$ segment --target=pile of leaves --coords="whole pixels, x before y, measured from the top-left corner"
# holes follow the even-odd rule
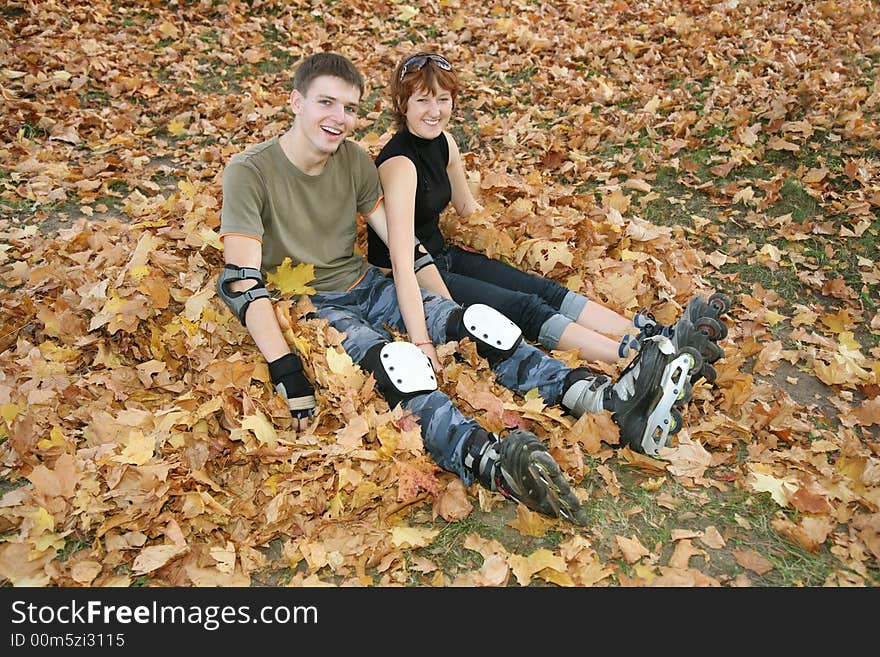
[[[286,564],[290,585],[385,585],[407,583],[416,571],[423,585],[528,585],[536,579],[562,585],[712,585],[749,583],[746,575],[728,581],[703,573],[690,558],[725,544],[719,532],[671,529],[672,556],[631,536],[618,536],[615,555],[599,554],[593,532],[519,509],[513,527],[527,537],[559,532],[558,545],[524,556],[474,534],[464,544],[483,558],[478,569],[449,575],[414,550],[431,544],[444,524],[511,504],[436,468],[422,448],[417,419],[385,404],[369,377],[341,350],[342,335],[309,315],[308,268],[284,268],[272,285],[285,297],[276,310],[287,338],[302,354],[318,391],[317,420],[307,432],[291,432],[289,414],[270,383],[267,367],[246,332],[216,296],[214,286],[224,258],[218,236],[222,167],[233,153],[287,129],[291,70],[300,56],[329,48],[352,58],[368,84],[356,140],[374,155],[391,136],[385,83],[398,58],[415,50],[438,50],[454,62],[463,82],[454,125],[473,185],[487,209],[465,220],[443,216],[449,239],[555,279],[627,315],[647,306],[662,323],[673,323],[691,296],[723,289],[734,301],[716,382],[697,384],[681,432],[656,460],[619,447],[617,428],[605,412],[575,420],[533,393],[519,398],[499,385],[469,341],[441,346],[441,388],[491,432],[524,426],[542,437],[574,483],[596,474],[605,486],[581,497],[619,495],[615,465],[639,470],[659,502],[671,502],[663,483],[672,480],[697,494],[744,490],[773,498],[775,532],[806,552],[831,551],[839,564],[825,585],[876,584],[880,542],[880,321],[876,262],[855,252],[849,278],[787,245],[828,238],[825,255],[835,260],[837,244],[876,234],[880,192],[879,86],[880,10],[867,0],[810,3],[731,0],[724,2],[467,3],[461,2],[202,2],[9,2],[1,9],[0,124],[0,581],[18,586],[247,585],[268,565]],[[792,300],[741,278],[737,264],[792,270],[812,300]],[[710,199],[712,219],[693,212],[688,225],[662,225],[647,216],[658,200],[685,206],[698,193]],[[817,209],[808,217],[774,211],[793,180]],[[760,574],[768,562],[758,552],[742,551],[739,565]],[[745,225],[777,235],[759,248],[735,228]],[[415,508],[429,509],[426,523],[407,520]],[[583,365],[574,353],[556,352],[568,365]],[[594,369],[614,376],[620,367],[592,363]],[[797,394],[808,380],[820,396]],[[660,183],[672,176],[677,196]]]

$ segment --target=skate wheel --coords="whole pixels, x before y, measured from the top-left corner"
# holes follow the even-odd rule
[[[691,398],[693,393],[693,377],[691,377],[685,381],[680,391],[678,396],[674,402],[674,406],[678,408],[684,408]]]
[[[669,434],[672,435],[677,434],[682,428],[684,423],[683,418],[681,414],[675,407],[670,410],[671,421],[672,420],[670,429],[669,430]]]
[[[689,371],[692,372],[697,371],[703,364],[704,360],[700,353],[695,348],[688,346],[681,348],[678,355],[686,355],[690,361]]]
[[[718,316],[727,313],[731,306],[731,301],[725,294],[716,292],[709,296],[707,302],[710,307],[715,310]]]
[[[705,345],[705,350],[703,354],[704,361],[707,363],[713,363],[723,357],[725,352],[716,342],[710,342]]]
[[[727,328],[722,322],[710,317],[701,317],[696,324],[696,329],[706,335],[708,339],[715,342],[727,336]]]
[[[714,367],[708,364],[704,364],[701,370],[696,376],[698,379],[701,375],[705,379],[707,383],[712,384],[714,383],[717,377],[717,373]],[[692,379],[693,382],[696,379]]]

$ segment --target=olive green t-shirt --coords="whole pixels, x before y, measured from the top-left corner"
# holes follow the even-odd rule
[[[220,235],[239,234],[258,238],[262,243],[262,269],[271,272],[289,256],[293,264],[306,263],[314,266],[315,280],[308,283],[319,292],[345,291],[356,283],[369,266],[364,257],[353,250],[357,234],[356,213],[366,214],[375,209],[382,192],[375,164],[368,154],[354,142],[345,140],[329,158],[320,174],[313,176],[305,174],[288,160],[276,136],[233,156],[224,170],[222,183],[223,193]]]

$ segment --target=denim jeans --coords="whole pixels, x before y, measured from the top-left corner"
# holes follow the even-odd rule
[[[586,302],[586,298],[569,290],[553,280],[523,271],[500,261],[450,245],[434,258],[435,264],[454,299],[461,305],[484,303],[501,312],[518,325],[527,339],[550,349],[556,348],[561,334],[565,327],[578,317]]]
[[[360,363],[371,347],[377,344],[389,342],[392,337],[383,324],[405,331],[398,304],[393,280],[372,266],[361,281],[348,291],[336,293],[320,293],[310,297],[318,315],[345,335],[343,347],[354,362]],[[480,426],[476,421],[463,415],[444,392],[435,391],[430,393],[417,395],[403,402],[402,406],[420,418],[419,424],[425,448],[439,466],[460,476],[466,485],[473,483],[473,475],[463,467],[461,450],[464,438]],[[523,340],[511,356],[495,364],[493,370],[499,383],[521,395],[536,387],[548,404],[558,404],[562,399],[565,378],[571,369]],[[422,294],[429,333],[435,344],[447,343],[447,324],[450,315],[459,305],[449,299],[423,291]]]

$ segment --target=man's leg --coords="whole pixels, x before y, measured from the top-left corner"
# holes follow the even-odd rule
[[[397,342],[390,349],[388,332],[372,328],[375,321],[396,325],[396,292],[386,277],[369,275],[358,286],[346,293],[317,295],[312,299],[318,314],[346,336],[342,345],[352,359],[374,374],[383,395],[391,406],[398,404],[418,417],[425,448],[439,466],[458,475],[467,487],[476,482],[548,515],[567,518],[579,524],[586,522],[586,516],[559,467],[535,435],[525,431],[511,432],[501,441],[480,427],[476,421],[466,417],[455,407],[450,398],[439,390],[428,390],[417,382],[410,388],[407,384],[423,376],[426,357],[413,345]],[[364,314],[370,314],[370,322],[365,321]]]

